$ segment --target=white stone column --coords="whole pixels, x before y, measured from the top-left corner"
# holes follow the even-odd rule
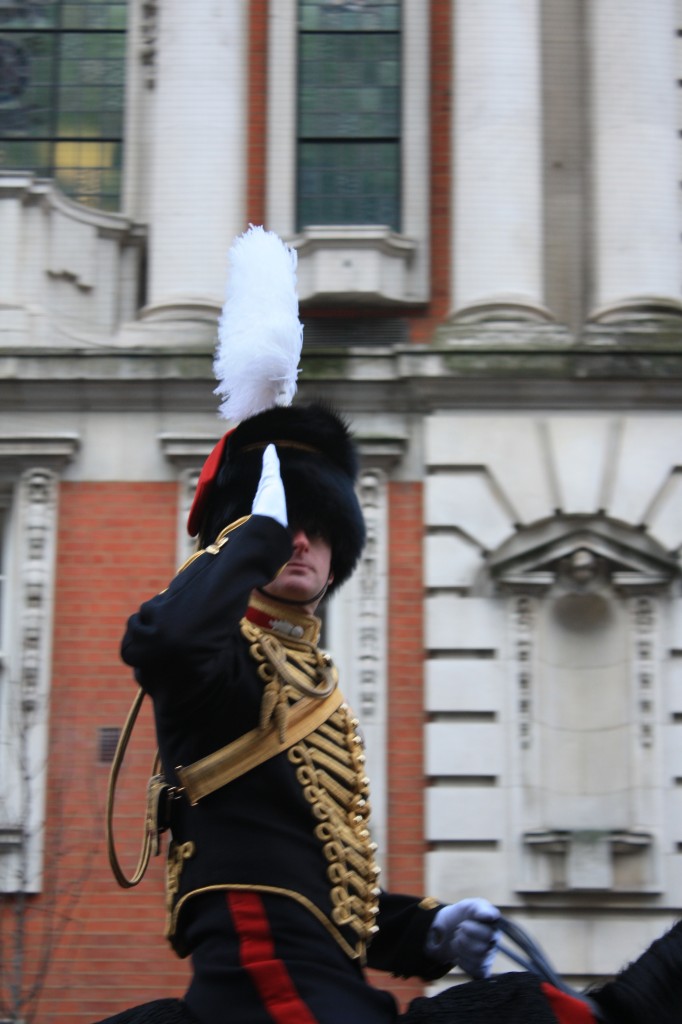
[[[451,291],[455,317],[479,319],[548,319],[543,306],[543,259],[541,147],[540,0],[460,0],[454,5],[453,114],[453,247]]]
[[[629,313],[680,312],[681,284],[678,196],[679,169],[676,130],[677,72],[675,58],[675,0],[594,0],[588,4],[592,87],[592,124],[594,287],[592,302],[595,319],[623,318]]]
[[[185,0],[165,0],[159,10],[151,199],[148,316],[167,315],[174,307],[199,309],[223,304],[228,250],[234,236],[245,229],[246,129],[248,34],[248,3],[244,0],[213,0],[189,6]]]

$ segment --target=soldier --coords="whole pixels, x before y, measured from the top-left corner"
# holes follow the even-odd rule
[[[457,963],[476,977],[486,973],[495,944],[497,911],[485,900],[468,900],[447,909],[435,901],[382,892],[369,827],[369,793],[358,723],[343,699],[332,660],[318,646],[320,622],[314,614],[321,599],[349,578],[364,543],[364,524],[354,488],[357,466],[355,447],[342,418],[321,405],[270,409],[242,421],[221,443],[202,476],[190,518],[190,530],[198,532],[202,551],[168,586],[130,618],[121,653],[153,701],[164,778],[172,787],[168,881],[169,937],[179,955],[192,955],[193,978],[184,1003],[200,1024],[217,1021],[227,1006],[235,1022],[293,1021],[338,1024],[394,1021],[398,1013],[392,996],[367,984],[362,968],[367,965],[402,976],[439,977]]]

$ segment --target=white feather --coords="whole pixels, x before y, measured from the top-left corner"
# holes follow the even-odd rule
[[[253,225],[234,241],[229,253],[229,272],[226,299],[219,322],[219,340],[213,366],[218,385],[214,392],[224,398],[219,413],[228,420],[239,421],[273,406],[290,404],[295,393],[302,342],[303,328],[299,320],[296,287],[297,254],[274,233]]]

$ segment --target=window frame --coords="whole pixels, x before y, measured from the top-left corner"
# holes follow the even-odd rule
[[[124,198],[126,134],[128,96],[126,81],[127,77],[130,27],[132,6],[128,0],[120,0],[117,5],[126,9],[126,28],[81,26],[64,24],[64,0],[56,0],[54,11],[54,23],[37,27],[0,26],[0,35],[18,39],[28,36],[43,37],[50,42],[51,99],[44,108],[45,130],[35,135],[28,129],[17,136],[11,133],[0,135],[0,144],[20,143],[45,147],[45,160],[42,164],[15,162],[1,165],[0,169],[14,173],[28,172],[54,180],[67,198],[93,210],[116,213],[122,209]],[[78,66],[81,73],[91,58],[81,55],[75,62],[65,59],[69,41],[81,38],[88,42],[95,37],[122,38],[122,59],[121,106],[110,112],[106,102],[111,94],[105,91],[98,108],[76,111],[80,131],[69,133],[59,127],[59,121],[74,116],[65,100],[69,86],[62,77],[70,66]],[[109,90],[109,83],[105,79],[86,87],[81,81],[71,87],[75,92],[82,93],[88,88]],[[97,134],[83,133],[83,125],[94,111],[98,111]],[[100,118],[112,114],[118,122],[118,132],[106,131]],[[119,182],[112,192],[107,184],[107,176],[113,172]],[[84,183],[93,174],[98,187],[94,191]],[[76,155],[70,163],[65,162],[64,154],[71,150]],[[108,165],[102,155],[108,148],[113,157]]]
[[[424,303],[430,298],[430,123],[429,114],[430,20],[422,0],[402,0],[401,148],[400,171],[401,184],[399,233],[380,225],[348,225],[312,226],[296,232],[297,154],[297,43],[298,35],[297,0],[271,0],[269,11],[267,108],[266,225],[299,249],[299,296],[302,301],[321,299],[406,304]],[[358,282],[364,282],[359,293]]]
[[[297,178],[295,203],[297,231],[302,231],[306,226],[338,223],[333,220],[303,219],[302,208],[315,199],[302,188],[302,162],[304,150],[314,148],[319,156],[320,147],[348,147],[358,150],[362,147],[391,147],[392,153],[389,163],[383,158],[380,170],[396,175],[387,196],[394,207],[390,220],[383,220],[379,217],[365,222],[377,225],[388,223],[398,234],[402,228],[400,202],[403,190],[401,178],[402,138],[401,116],[404,88],[402,77],[403,57],[402,45],[404,12],[402,0],[394,0],[397,13],[397,25],[390,28],[354,28],[331,27],[312,28],[298,27],[297,42],[301,47],[305,40],[322,42],[323,46],[331,47],[335,54],[334,61],[338,65],[342,51],[349,57],[354,51],[354,45],[361,41],[369,46],[374,59],[376,48],[380,43],[390,48],[396,61],[400,77],[392,99],[391,124],[387,123],[380,113],[374,127],[377,131],[361,130],[359,126],[343,129],[340,123],[330,133],[327,117],[304,112],[305,61],[301,52],[297,64]],[[341,122],[346,115],[337,107],[328,112]],[[352,204],[364,198],[357,195],[350,195],[346,198]],[[343,219],[342,224],[365,223],[359,219]],[[341,195],[332,193],[330,197],[338,203],[344,201]],[[357,100],[362,89],[352,82]],[[320,61],[320,54],[313,44],[315,62]],[[349,46],[347,41],[352,38],[355,42]],[[362,75],[362,64],[357,68]]]

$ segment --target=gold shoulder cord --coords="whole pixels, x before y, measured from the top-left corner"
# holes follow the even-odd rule
[[[130,878],[124,873],[116,852],[113,830],[113,818],[116,786],[127,747],[145,695],[143,689],[139,688],[131,706],[124,726],[118,741],[110,772],[107,792],[105,826],[107,852],[110,865],[116,881],[123,888],[130,888],[138,885],[146,872],[154,843],[155,837],[149,818],[150,796],[145,817],[145,829],[137,865],[133,874]],[[203,553],[216,555],[229,539],[229,534],[248,520],[251,516],[245,516],[231,523],[220,532],[213,543],[191,555],[176,572],[177,576]],[[160,766],[158,749],[154,758],[150,787],[157,775]]]

